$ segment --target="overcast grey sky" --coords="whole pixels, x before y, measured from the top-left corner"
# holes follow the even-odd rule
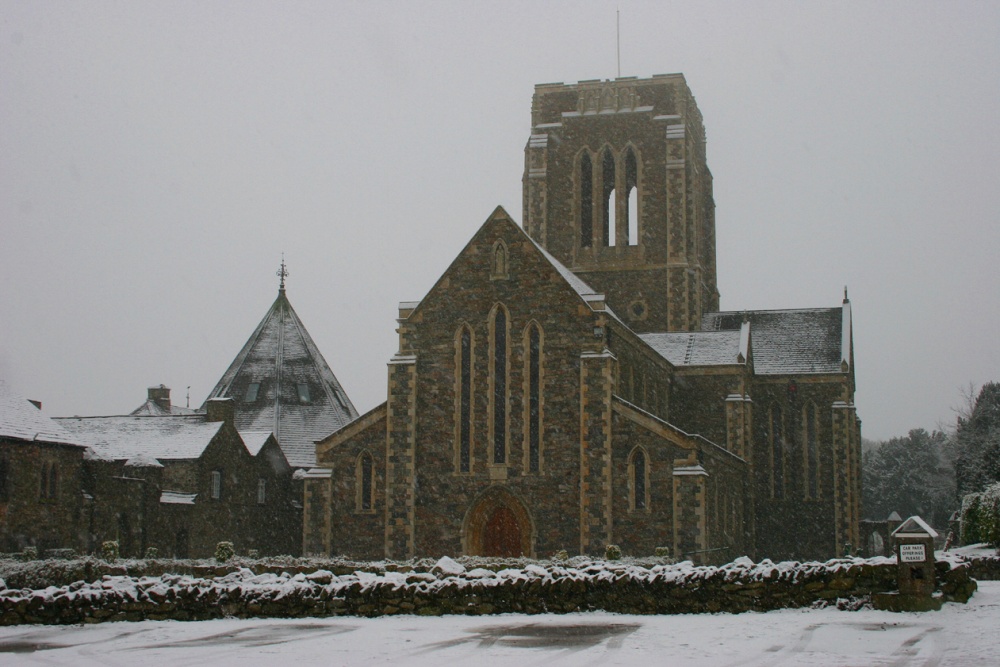
[[[621,75],[684,72],[704,115],[716,197],[719,281],[723,309],[823,307],[839,305],[846,284],[853,304],[859,411],[866,437],[880,439],[952,423],[960,386],[1000,379],[1000,3],[992,2],[274,2],[0,2],[0,376],[57,415],[124,413],[141,404],[147,386],[165,382],[181,405],[189,385],[192,406],[199,406],[275,299],[282,250],[289,266],[288,297],[361,412],[385,400],[386,362],[395,350],[396,304],[421,298],[498,203],[521,220],[521,173],[534,83],[615,77],[615,7],[621,8]]]

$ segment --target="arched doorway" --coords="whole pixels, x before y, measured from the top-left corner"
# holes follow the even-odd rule
[[[486,521],[483,532],[483,556],[508,557],[514,557],[522,555],[521,542],[521,531],[514,513],[507,507],[502,506],[495,509]]]
[[[463,534],[464,551],[469,555],[504,557],[533,556],[533,523],[523,503],[507,490],[499,487],[493,487],[481,495],[473,504],[466,517]]]

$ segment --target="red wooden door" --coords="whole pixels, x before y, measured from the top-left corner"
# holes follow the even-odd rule
[[[521,536],[521,529],[514,514],[508,507],[498,507],[490,516],[484,528],[483,543],[483,556],[516,557],[522,555]]]

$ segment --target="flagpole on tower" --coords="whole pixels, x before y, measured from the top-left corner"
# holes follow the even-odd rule
[[[617,77],[620,78],[621,76],[620,57],[620,10],[616,7],[616,43],[617,65]]]

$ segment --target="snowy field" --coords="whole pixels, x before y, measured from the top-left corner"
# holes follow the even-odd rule
[[[898,614],[874,611],[790,610],[735,615],[635,616],[602,613],[561,615],[468,617],[462,616],[311,619],[224,620],[186,623],[172,622],[109,623],[92,626],[21,626],[0,628],[0,664],[136,666],[141,665],[305,665],[505,665],[642,665],[699,666],[812,665],[835,666],[882,665],[902,666],[1000,665],[1000,582],[983,582],[968,605],[949,603],[939,612]]]

